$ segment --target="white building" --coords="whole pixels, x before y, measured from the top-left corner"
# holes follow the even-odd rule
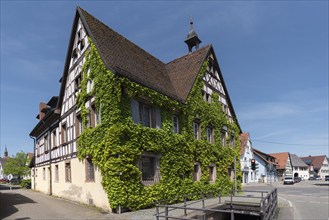
[[[241,141],[240,160],[241,165],[242,177],[242,184],[245,184],[254,182],[258,182],[259,175],[258,174],[256,169],[255,171],[251,169],[251,160],[254,159],[255,159],[254,156],[252,149],[252,144],[249,137],[249,133],[243,133],[240,135]]]
[[[253,147],[253,151],[256,162],[258,165],[258,167],[257,172],[259,176],[259,182],[268,182],[266,183],[274,182],[278,181],[277,175],[277,171],[276,169],[277,165],[275,161],[275,157],[260,151],[254,148]]]
[[[309,178],[309,174],[308,165],[303,162],[296,154],[290,154],[290,157],[293,170],[293,176],[296,177],[301,177],[303,179],[307,179]]]

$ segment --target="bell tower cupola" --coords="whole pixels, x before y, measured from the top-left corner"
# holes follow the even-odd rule
[[[194,46],[195,46],[196,50],[199,48],[199,43],[200,45],[201,41],[195,31],[193,27],[193,20],[191,16],[190,21],[190,28],[189,32],[185,41],[184,41],[188,46],[189,53],[191,53]]]

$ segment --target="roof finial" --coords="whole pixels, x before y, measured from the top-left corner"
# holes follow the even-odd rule
[[[190,30],[193,30],[193,18],[191,14],[190,19]]]

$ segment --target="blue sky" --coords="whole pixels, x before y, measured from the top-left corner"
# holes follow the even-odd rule
[[[328,154],[328,5],[328,1],[170,1],[36,1],[1,1],[1,157],[6,145],[11,156],[20,151],[33,152],[33,140],[29,137],[29,133],[37,123],[38,106],[41,101],[46,102],[53,96],[59,95],[59,81],[63,70],[75,9],[79,5],[104,23],[164,62],[170,61],[187,53],[187,47],[184,42],[189,29],[189,17],[193,16],[195,30],[202,41],[202,45],[213,44],[234,108],[243,132],[249,132],[254,147],[267,153],[282,152],[288,151],[301,156]]]

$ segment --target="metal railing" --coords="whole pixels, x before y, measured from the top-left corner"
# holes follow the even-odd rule
[[[193,212],[196,216],[197,211],[201,215],[203,219],[207,219],[207,214],[212,213],[220,213],[228,215],[229,214],[231,220],[234,220],[236,214],[243,215],[247,212],[243,210],[238,210],[234,208],[240,203],[243,202],[244,205],[253,204],[254,207],[256,207],[257,211],[249,211],[248,215],[260,217],[260,220],[271,220],[274,218],[277,207],[277,190],[276,188],[271,191],[230,191],[230,197],[224,197],[231,200],[222,203],[222,197],[220,188],[218,191],[218,198],[213,195],[212,197],[207,196],[207,193],[200,193],[182,196],[176,198],[181,198],[184,202],[180,204],[169,205],[167,204],[160,204],[166,201],[163,200],[156,203],[156,215],[155,213],[156,220],[160,220],[164,219],[167,220],[172,219],[191,220],[196,218],[192,218]],[[208,200],[212,199],[212,205],[215,206],[217,205],[217,208],[210,207],[205,205]],[[201,199],[198,200],[188,201],[188,197],[189,199],[195,196],[201,196]],[[224,206],[227,205],[227,209],[218,209],[219,206]],[[242,200],[238,198],[243,198]]]

